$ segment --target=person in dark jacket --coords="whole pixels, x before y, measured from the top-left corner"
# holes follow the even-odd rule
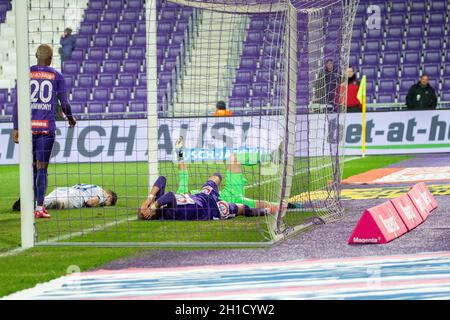
[[[408,93],[406,98],[406,102],[408,110],[417,110],[436,109],[437,103],[437,99],[436,94],[434,88],[431,87],[429,83],[429,76],[425,74],[421,76],[421,77],[419,82],[411,87]]]
[[[61,56],[61,62],[63,62],[71,59],[72,55],[72,53],[75,48],[76,39],[75,38],[72,34],[72,29],[68,28],[66,28],[63,35],[60,40],[60,43],[61,47],[59,51],[59,52]]]
[[[325,64],[325,68],[319,73],[318,78],[315,83],[315,103],[324,104],[334,104],[336,90],[338,86],[338,71],[336,67],[335,69],[334,63],[332,59],[328,59]]]

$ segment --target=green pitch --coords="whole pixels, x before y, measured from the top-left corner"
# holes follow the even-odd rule
[[[143,163],[126,164],[97,164],[49,165],[49,191],[55,186],[69,186],[80,182],[98,184],[107,188],[113,188],[119,193],[118,210],[111,208],[96,208],[92,209],[52,211],[53,220],[38,220],[37,227],[39,241],[57,241],[57,237],[65,237],[65,241],[205,241],[258,241],[261,237],[261,232],[265,232],[265,218],[243,218],[226,221],[188,222],[174,222],[169,226],[158,221],[147,222],[135,221],[136,214],[135,209],[147,193],[147,165]],[[65,274],[69,265],[79,265],[82,271],[94,268],[108,262],[144,250],[137,248],[91,248],[69,247],[38,247],[15,255],[0,257],[0,296],[33,286],[37,283],[53,279]],[[18,166],[0,166],[0,173],[3,182],[0,187],[0,254],[18,247],[20,243],[20,215],[12,212],[11,208],[19,193]],[[380,168],[410,158],[407,156],[374,156],[363,159],[358,159],[346,162],[344,168],[344,178],[376,168]],[[191,172],[190,187],[199,187],[210,173],[210,168],[197,166],[197,172]],[[270,178],[266,181],[253,172],[256,168],[250,167],[244,170],[249,185],[264,182],[265,188],[272,188]],[[177,168],[170,163],[162,163],[161,174],[177,174]],[[255,196],[257,187],[247,189],[248,196]],[[168,181],[170,189],[177,189],[176,181]],[[296,192],[301,192],[305,188],[305,184],[298,184]],[[296,223],[309,216],[306,212],[297,219]],[[112,228],[108,226],[122,220],[126,221]],[[83,234],[77,233],[81,230],[98,230]]]

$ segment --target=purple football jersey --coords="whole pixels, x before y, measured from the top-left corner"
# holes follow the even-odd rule
[[[43,134],[54,133],[56,129],[55,119],[57,106],[59,102],[63,111],[67,117],[71,117],[72,115],[70,106],[68,102],[64,77],[61,73],[52,67],[48,66],[37,66],[37,65],[30,68],[31,105],[32,117],[32,131],[36,134]],[[17,105],[16,103],[13,117],[14,123],[14,129],[18,129],[17,109]]]

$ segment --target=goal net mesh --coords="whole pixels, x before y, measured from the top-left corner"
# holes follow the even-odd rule
[[[208,1],[182,0],[80,0],[30,1],[29,21],[30,63],[35,64],[34,54],[39,43],[50,43],[54,49],[53,67],[63,71],[67,85],[67,92],[79,124],[70,130],[64,122],[57,122],[57,139],[49,169],[48,193],[57,188],[91,184],[116,191],[118,198],[117,206],[52,210],[52,219],[34,223],[37,244],[176,245],[245,245],[271,243],[318,223],[328,223],[340,219],[343,213],[339,188],[343,166],[342,129],[345,121],[347,72],[352,27],[357,0],[271,0],[212,0]],[[223,178],[220,188],[221,200],[263,209],[261,216],[228,218],[228,212],[203,218],[139,220],[136,212],[159,174],[167,178],[166,190],[181,194],[196,194],[209,177],[218,171]],[[77,35],[75,49],[69,58],[59,55],[61,33],[68,27]]]

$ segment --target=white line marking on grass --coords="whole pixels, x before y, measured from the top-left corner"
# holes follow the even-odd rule
[[[259,183],[255,183],[244,187],[244,189],[249,189],[255,187],[259,185],[262,185],[273,182],[278,180],[280,178],[271,178],[273,179],[266,180]],[[325,165],[323,165],[319,167],[311,169],[310,171],[316,171],[327,167],[331,165],[329,164]],[[360,157],[352,157],[344,160],[344,163],[347,162],[355,160],[360,159]],[[307,172],[309,170],[303,170],[294,174],[294,176],[298,176],[299,175]]]

